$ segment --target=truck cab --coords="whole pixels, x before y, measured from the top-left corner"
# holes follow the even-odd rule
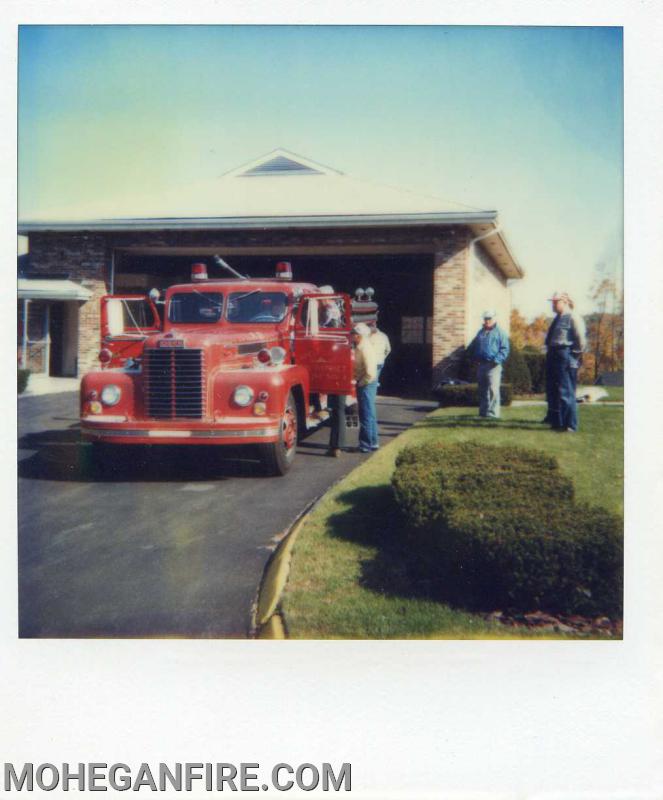
[[[209,280],[198,272],[190,283],[171,286],[159,311],[152,298],[134,295],[108,296],[102,299],[102,333],[101,368],[84,376],[81,385],[80,410],[83,439],[98,445],[125,447],[133,444],[166,445],[256,445],[267,472],[283,476],[293,463],[297,441],[305,429],[315,394],[354,394],[351,305],[349,295],[321,293],[313,284],[292,282],[287,275],[261,279],[235,278]],[[135,309],[142,308],[139,319]]]

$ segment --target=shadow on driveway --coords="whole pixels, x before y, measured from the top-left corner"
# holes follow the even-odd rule
[[[20,478],[49,481],[92,482],[169,482],[222,480],[234,477],[259,477],[265,473],[254,449],[250,446],[240,448],[205,446],[192,447],[135,445],[110,447],[104,449],[100,458],[94,458],[92,445],[81,440],[78,424],[64,430],[57,429],[25,434],[18,442],[19,450],[35,451],[18,462],[18,474]]]

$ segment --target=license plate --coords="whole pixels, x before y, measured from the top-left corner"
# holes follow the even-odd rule
[[[184,340],[175,340],[165,339],[158,342],[158,347],[163,348],[184,348]]]

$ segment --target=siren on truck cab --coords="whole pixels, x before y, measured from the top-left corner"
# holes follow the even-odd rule
[[[191,267],[191,280],[193,281],[208,280],[207,267],[205,263],[194,263]]]
[[[281,261],[276,263],[276,278],[283,280],[292,280],[293,275],[291,263],[286,261]]]

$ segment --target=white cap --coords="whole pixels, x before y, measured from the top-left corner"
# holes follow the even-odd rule
[[[493,309],[487,309],[489,310],[485,310],[482,314],[482,319],[495,319],[497,316],[496,311]]]
[[[370,335],[371,331],[368,325],[362,322],[355,324],[352,330],[353,333],[361,335],[362,337]]]

